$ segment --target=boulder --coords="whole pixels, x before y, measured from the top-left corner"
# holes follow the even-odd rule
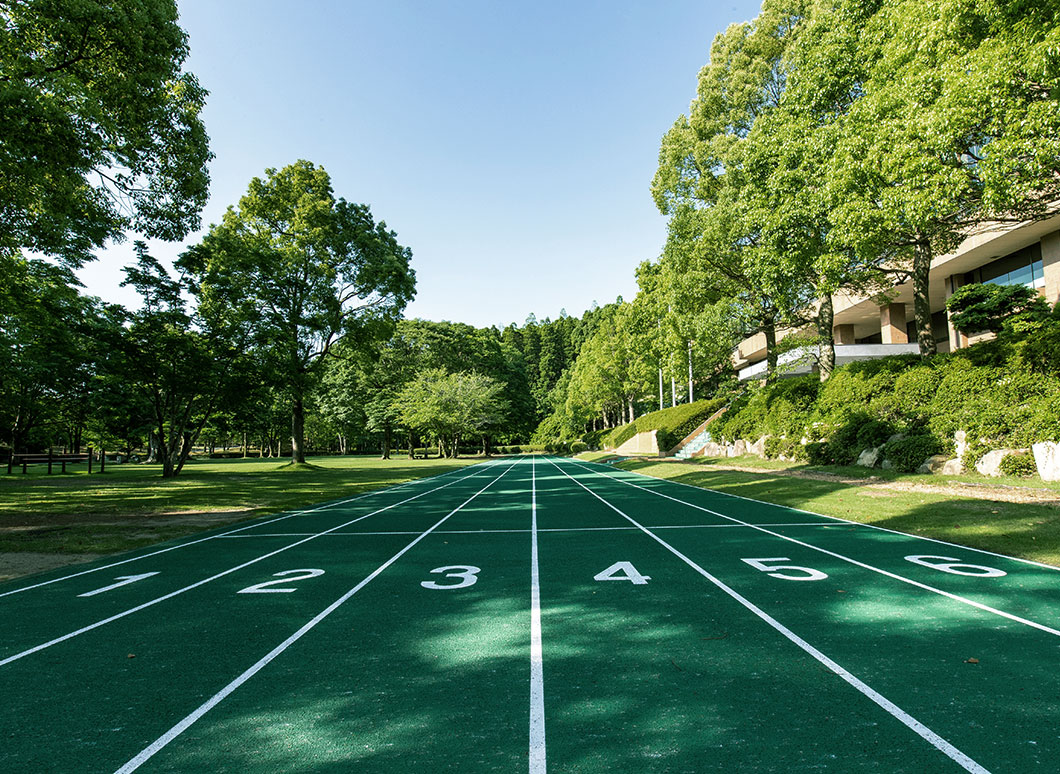
[[[732,445],[730,456],[736,457],[737,456],[742,456],[748,453],[749,444],[744,439],[737,439]]]
[[[996,477],[1001,476],[1000,467],[1001,459],[1014,451],[1009,449],[997,449],[988,452],[975,464],[976,471],[985,476]]]
[[[1060,481],[1060,444],[1053,442],[1041,442],[1033,445],[1032,449],[1039,475],[1043,481]]]
[[[916,473],[929,474],[938,474],[942,473],[948,463],[951,461],[948,455],[942,454],[930,456],[917,470]]]
[[[748,449],[748,452],[762,458],[766,458],[766,453],[765,449],[768,436],[763,436],[756,441],[755,443],[750,445]]]
[[[962,459],[968,447],[967,434],[964,430],[957,430],[954,437],[956,451],[955,449],[955,456]]]
[[[856,461],[855,465],[867,467],[871,468],[876,466],[879,460],[882,449],[882,447],[877,447],[863,450]]]
[[[959,456],[958,458],[950,459],[946,461],[938,472],[941,475],[962,475],[965,471],[962,459]]]

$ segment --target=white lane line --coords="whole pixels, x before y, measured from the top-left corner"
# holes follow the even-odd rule
[[[558,470],[665,548],[726,594],[749,610],[790,641],[812,657],[967,771],[976,774],[990,774],[989,771],[857,677],[793,632],[771,616],[648,529],[641,525],[614,505],[573,477],[553,462]]]
[[[455,471],[447,471],[437,475],[409,481],[389,487],[379,489],[349,498],[308,509],[293,511],[282,516],[265,521],[257,521],[221,534],[197,539],[127,559],[93,568],[1,593],[0,598],[112,568],[211,540],[227,537],[243,531],[288,519],[296,516],[342,505],[358,500],[450,474]]]
[[[404,547],[355,586],[336,600],[217,693],[184,718],[117,770],[114,774],[127,774],[136,770],[157,753],[266,666],[399,559],[449,518],[463,508],[511,470],[517,463],[513,463],[499,475]]]
[[[543,672],[543,656],[541,626],[540,597],[536,487],[536,463],[531,457],[532,471],[531,532],[531,640],[530,675],[529,774],[544,774],[546,770],[546,753]]]
[[[68,640],[145,609],[252,565],[329,533],[432,493],[465,480],[461,478],[430,490],[376,510],[328,530],[310,536],[189,585],[76,630],[0,660],[0,667],[52,646]],[[490,464],[489,468],[496,467]]]
[[[828,519],[850,525],[876,530],[909,538],[913,538],[943,545],[962,549],[1026,564],[1060,573],[1060,567],[1024,558],[999,553],[926,536],[914,534],[830,515],[817,513],[803,509],[755,499],[707,487],[702,487],[678,481],[651,476],[634,471],[616,470],[654,482],[667,483],[689,488],[703,492],[708,492],[757,504],[786,509],[795,512]],[[611,470],[617,469],[600,463],[583,463],[595,465]]]
[[[439,535],[518,534],[526,534],[532,531],[528,529],[481,529],[477,530],[438,530],[435,534]],[[636,531],[635,527],[583,527],[579,528],[539,528],[537,532],[558,533],[575,532],[618,531]],[[741,529],[744,525],[739,524],[703,524],[699,525],[655,525],[651,529],[677,530],[692,529]],[[386,536],[391,535],[412,535],[420,533],[412,531],[358,531],[329,533],[328,537]],[[227,539],[244,539],[260,537],[300,537],[315,533],[254,533],[245,535],[218,536]],[[752,525],[770,527],[831,527],[835,525],[819,522],[805,523],[781,523]]]
[[[728,520],[763,533],[829,556],[853,565],[963,604],[1055,636],[1060,636],[1060,630],[1007,612],[962,596],[868,564],[824,548],[766,528],[752,524],[696,504],[675,498],[649,487],[644,487],[617,477],[605,475],[590,468],[581,468],[606,479],[612,480],[655,495]]]

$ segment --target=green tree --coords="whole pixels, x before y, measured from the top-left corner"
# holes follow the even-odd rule
[[[91,259],[92,251],[131,228],[146,236],[177,240],[199,226],[199,214],[208,197],[208,138],[199,115],[206,95],[193,75],[181,71],[188,49],[186,33],[180,28],[174,0],[91,1],[67,0],[0,1],[0,211],[0,251],[29,250],[61,258],[73,266]]]
[[[504,385],[487,376],[473,372],[447,373],[441,369],[429,369],[422,372],[402,390],[398,398],[402,419],[425,434],[429,434],[439,440],[439,455],[456,457],[461,439],[476,435],[482,439],[484,452],[488,452],[488,436],[502,424],[506,416],[508,407],[502,396]]]
[[[266,169],[266,179],[254,178],[237,207],[230,207],[219,225],[213,226],[201,244],[183,254],[180,267],[201,278],[207,293],[241,299],[241,316],[252,330],[264,356],[271,361],[291,404],[292,462],[304,462],[305,398],[321,376],[322,366],[340,340],[350,348],[367,345],[386,336],[414,292],[415,276],[409,265],[411,251],[397,243],[396,234],[382,222],[375,223],[368,206],[335,199],[327,171],[306,161],[299,161],[280,170]]]

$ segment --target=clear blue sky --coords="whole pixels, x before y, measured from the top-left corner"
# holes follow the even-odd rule
[[[252,177],[303,157],[328,169],[337,195],[369,205],[411,249],[419,287],[405,316],[502,326],[535,315],[554,318],[564,307],[571,315],[636,292],[635,265],[658,256],[665,238],[665,220],[656,212],[649,191],[661,137],[694,96],[697,72],[707,61],[712,38],[730,24],[755,17],[759,2],[589,0],[518,2],[475,0],[400,0],[298,3],[257,0],[180,0],[181,23],[190,35],[191,55],[186,65],[211,93],[204,115],[213,150],[211,198],[202,218],[206,227],[240,198]],[[133,250],[128,243],[111,248],[81,274],[90,293],[134,306],[136,295],[117,287]],[[201,235],[193,233],[180,245],[151,244],[154,255],[170,259]]]

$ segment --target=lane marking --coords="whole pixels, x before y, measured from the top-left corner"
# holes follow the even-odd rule
[[[481,529],[477,530],[440,530],[434,533],[438,535],[479,534],[529,534],[532,530],[527,529]],[[545,533],[611,531],[636,531],[635,527],[583,527],[581,528],[540,528],[536,531]],[[329,533],[329,537],[341,536],[345,537],[368,536],[407,535],[419,534],[413,531],[359,531],[355,532],[339,532]],[[740,524],[704,524],[702,525],[664,525],[654,526],[653,529],[738,529],[744,526]],[[255,533],[246,535],[218,536],[227,539],[242,539],[260,537],[299,537],[315,533]],[[818,522],[811,523],[784,523],[753,525],[751,526],[798,527],[831,527],[835,525]]]
[[[543,678],[543,655],[541,625],[537,510],[536,489],[536,461],[531,457],[532,478],[531,499],[531,633],[530,678],[529,761],[529,774],[544,774],[546,770],[546,749]]]
[[[682,553],[595,492],[567,473],[557,463],[550,461],[559,471],[624,518],[673,554],[719,589],[753,613],[786,638],[887,712],[904,725],[967,771],[976,774],[990,774],[990,772],[967,755],[816,648]]]
[[[701,487],[670,479],[659,478],[637,472],[618,469],[625,473],[654,482],[667,483],[689,488],[703,492],[708,492],[757,504],[781,508],[796,512],[828,519],[850,525],[867,528],[897,535],[908,538],[913,538],[952,547],[959,548],[1030,565],[1060,573],[1060,567],[1020,557],[1002,554],[984,549],[967,546],[935,538],[909,533],[872,524],[854,521],[840,517],[818,513],[790,506],[755,499],[707,487]],[[590,462],[581,464],[597,465],[610,470],[617,470],[601,463]]]
[[[408,544],[350,590],[341,596],[217,693],[184,718],[117,770],[114,774],[129,774],[137,769],[255,675],[394,563],[448,519],[485,491],[515,466],[514,462],[507,469]]]
[[[145,609],[274,556],[336,530],[404,504],[447,487],[471,477],[467,476],[376,510],[326,531],[321,532],[290,544],[194,583],[76,630],[0,660],[0,667],[4,666],[27,656],[68,640]],[[496,464],[482,467],[474,466],[480,471],[495,468]]]
[[[681,500],[650,488],[641,486],[612,476],[608,476],[591,469],[582,468],[589,472],[609,480],[615,481],[736,523],[763,533],[832,557],[859,567],[969,606],[1055,636],[1060,636],[1060,630],[973,600],[968,598],[868,564],[852,558],[760,526],[755,525],[696,504]]]
[[[111,590],[116,589],[159,574],[159,571],[127,576],[119,576],[115,579],[119,582],[84,593],[77,595],[79,597],[91,597]]]
[[[257,521],[222,534],[197,539],[127,559],[74,573],[68,575],[1,593],[0,598],[116,567],[211,540],[227,537],[243,531],[288,519],[292,517],[342,505],[358,500],[450,474],[457,471],[446,471],[437,475],[413,480],[369,492],[339,501],[324,504],[314,508],[293,511],[281,516],[265,521]],[[481,463],[469,467],[478,467]]]

